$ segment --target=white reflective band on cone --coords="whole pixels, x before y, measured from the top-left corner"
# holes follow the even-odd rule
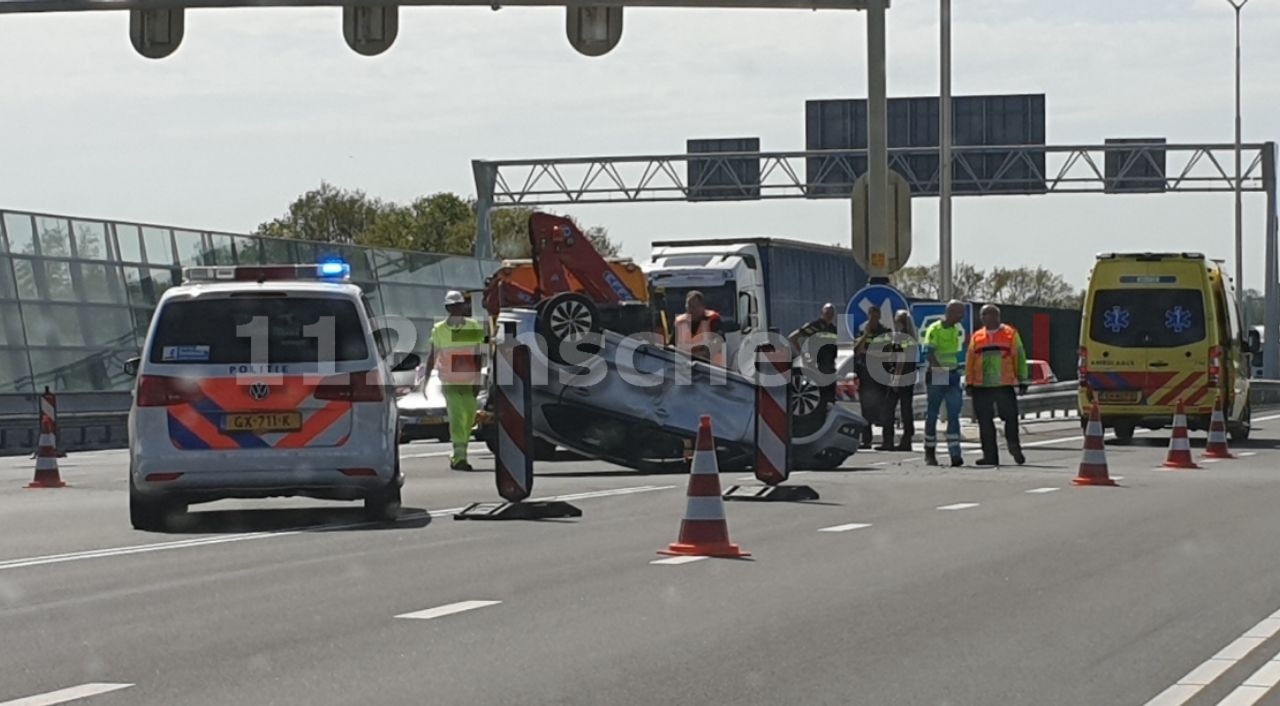
[[[37,458],[36,461],[35,470],[39,471],[58,470],[56,458],[43,456]]]
[[[54,435],[50,433],[45,433],[40,435],[38,445],[41,447],[51,448],[55,446],[56,442]]]
[[[1086,433],[1089,436],[1098,437],[1105,436],[1101,422],[1090,421],[1088,425]]]
[[[708,475],[718,475],[718,468],[714,450],[704,451],[699,451],[695,450],[691,464],[691,474]]]
[[[691,496],[687,498],[687,505],[685,519],[698,521],[705,520],[724,520],[725,516],[723,502],[719,495],[706,497]]]
[[[1176,437],[1172,439],[1171,448],[1175,450],[1190,450],[1189,440],[1185,437]]]
[[[1107,464],[1104,450],[1088,449],[1083,452],[1083,464],[1088,465],[1102,466]]]

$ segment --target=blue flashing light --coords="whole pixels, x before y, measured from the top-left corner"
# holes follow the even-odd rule
[[[322,277],[345,278],[350,277],[350,265],[346,262],[334,260],[335,261],[326,261],[319,264],[320,273]]]

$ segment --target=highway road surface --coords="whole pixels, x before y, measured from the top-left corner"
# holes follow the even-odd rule
[[[449,472],[443,444],[405,445],[406,507],[395,525],[363,525],[357,505],[298,499],[196,505],[185,524],[168,533],[135,532],[128,525],[124,451],[73,454],[61,461],[65,490],[26,490],[31,459],[0,458],[0,706],[114,705],[481,704],[834,704],[1143,706],[1280,704],[1280,582],[1280,417],[1262,414],[1251,442],[1234,447],[1240,458],[1183,471],[1160,470],[1168,432],[1107,448],[1111,471],[1122,487],[1074,487],[1081,439],[1072,421],[1030,425],[1027,467],[924,468],[918,454],[861,452],[843,470],[795,475],[823,496],[809,504],[726,503],[731,536],[752,558],[662,563],[657,551],[676,539],[684,508],[685,476],[645,475],[578,459],[540,464],[535,497],[567,497],[585,513],[580,520],[537,522],[458,522],[451,513],[470,502],[495,499],[492,472]],[[486,470],[492,461],[478,446],[473,463]],[[743,476],[723,474],[726,489]]]

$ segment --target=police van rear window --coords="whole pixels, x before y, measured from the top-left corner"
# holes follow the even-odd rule
[[[360,316],[354,302],[335,298],[290,297],[241,297],[222,299],[173,300],[161,307],[149,359],[153,363],[237,364],[260,363],[310,363],[365,360],[370,354]]]
[[[1096,291],[1089,321],[1091,340],[1106,345],[1131,348],[1164,348],[1186,346],[1202,341],[1206,336],[1204,296],[1198,289],[1114,289]]]

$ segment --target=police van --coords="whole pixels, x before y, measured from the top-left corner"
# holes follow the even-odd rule
[[[389,521],[397,517],[404,479],[399,466],[398,425],[389,348],[374,322],[375,316],[360,288],[348,282],[349,266],[340,262],[314,265],[243,267],[193,267],[184,269],[184,283],[165,292],[153,316],[141,356],[126,363],[126,371],[137,377],[128,421],[130,514],[135,529],[161,529],[190,504],[231,498],[302,497],[363,501],[368,520]],[[403,355],[393,370],[412,370],[421,363],[417,355]]]
[[[1079,410],[1084,424],[1094,401],[1098,403],[1104,427],[1113,429],[1117,440],[1130,440],[1137,427],[1157,429],[1170,427],[1179,402],[1184,405],[1189,430],[1207,430],[1215,406],[1221,401],[1231,440],[1247,440],[1250,430],[1250,358],[1256,344],[1246,336],[1230,283],[1221,263],[1207,259],[1202,253],[1110,253],[1097,255],[1084,305],[1079,352]]]

